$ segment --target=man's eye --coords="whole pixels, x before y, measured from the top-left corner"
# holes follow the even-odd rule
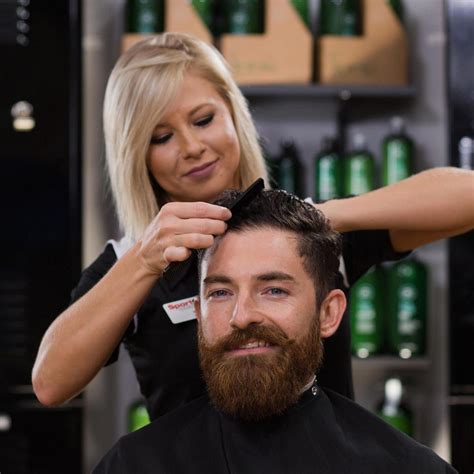
[[[214,114],[209,114],[209,115],[195,122],[195,125],[199,127],[203,127],[207,125],[212,122],[213,118],[214,118]]]
[[[221,298],[226,296],[230,293],[226,290],[222,289],[217,289],[219,290],[214,290],[209,292],[207,296],[209,298]]]
[[[271,288],[269,288],[266,292],[272,296],[283,296],[288,294],[289,293],[281,288],[273,287]]]
[[[158,145],[166,143],[171,138],[172,134],[164,134],[166,135],[156,136],[152,136],[151,140],[151,144]]]

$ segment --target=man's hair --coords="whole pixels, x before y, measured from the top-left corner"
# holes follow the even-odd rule
[[[190,35],[182,33],[166,33],[152,36],[134,45],[119,58],[109,78],[105,95],[103,116],[108,174],[120,225],[127,237],[137,240],[167,199],[164,192],[150,175],[146,163],[146,158],[153,132],[172,100],[177,97],[185,74],[191,72],[208,81],[220,95],[230,109],[240,145],[241,153],[239,167],[240,186],[243,190],[259,177],[263,177],[267,182],[267,172],[258,139],[258,135],[251,117],[246,100],[234,80],[226,61],[214,47]]]
[[[269,228],[292,232],[296,235],[297,243],[297,248],[305,270],[312,279],[316,289],[316,300],[318,309],[329,292],[336,287],[336,282],[339,266],[339,257],[342,249],[340,234],[332,230],[323,213],[310,204],[293,195],[281,190],[263,190],[250,203],[234,214],[228,224],[227,232],[239,232],[264,228]],[[228,207],[242,192],[234,190],[225,190],[214,204]],[[199,260],[198,267],[200,273],[202,261],[212,248],[198,252]]]

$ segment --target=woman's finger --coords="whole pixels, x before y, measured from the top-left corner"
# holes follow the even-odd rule
[[[166,263],[169,264],[173,262],[177,262],[184,261],[191,256],[191,252],[188,248],[171,246],[165,249],[163,253],[163,257]]]
[[[180,219],[175,221],[173,227],[173,233],[178,234],[176,235],[195,233],[207,235],[220,235],[224,233],[227,229],[227,225],[224,221],[220,220],[203,218],[204,219],[193,218],[188,219]]]
[[[224,220],[228,220],[232,215],[229,209],[224,207],[204,202],[172,202],[164,205],[161,209],[159,215],[166,215],[171,214],[182,219],[201,218]]]
[[[201,249],[211,247],[214,241],[214,237],[212,235],[208,235],[196,233],[191,233],[187,234],[177,235],[170,240],[170,244],[166,247],[184,247],[188,249]]]

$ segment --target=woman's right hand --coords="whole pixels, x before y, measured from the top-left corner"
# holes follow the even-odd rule
[[[227,227],[226,222],[232,215],[229,209],[216,205],[203,202],[171,202],[164,205],[145,231],[141,239],[137,244],[138,253],[146,269],[153,274],[160,275],[171,262],[184,261],[190,256],[192,249],[201,249],[211,247],[215,237],[223,234]]]
[[[46,332],[42,340],[34,366],[32,379],[34,390],[39,400],[46,405],[53,406],[63,403],[77,394],[88,384],[108,359],[120,341],[133,316],[144,302],[159,277],[170,262],[186,260],[192,249],[206,248],[212,245],[214,237],[225,232],[227,220],[231,217],[231,212],[226,208],[202,202],[174,202],[165,205],[148,227],[139,241],[115,263],[112,267],[91,289],[59,315]]]

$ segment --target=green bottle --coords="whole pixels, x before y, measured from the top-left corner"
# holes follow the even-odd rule
[[[209,30],[213,32],[214,22],[214,14],[215,0],[191,0],[192,5],[199,15]]]
[[[353,285],[350,293],[349,304],[349,310],[351,325],[351,340],[353,354],[360,358],[366,358],[380,352],[383,344],[383,326],[382,301],[383,279],[383,269],[380,267],[373,267]]]
[[[129,432],[135,431],[149,424],[150,420],[148,412],[144,403],[141,399],[131,404],[129,409],[128,422],[128,426]]]
[[[386,0],[389,5],[393,10],[401,23],[403,24],[404,18],[404,10],[402,0]]]
[[[309,29],[311,29],[310,15],[309,6],[309,0],[291,0],[291,2],[302,20]]]
[[[144,33],[144,34],[160,32],[164,31],[164,0],[127,0],[127,12],[128,26],[127,31],[133,33]]]
[[[403,393],[403,387],[400,379],[396,378],[390,378],[385,383],[385,394],[383,402],[381,403],[377,412],[382,419],[394,427],[406,434],[412,436],[413,431],[411,411],[402,403]]]
[[[425,354],[427,296],[427,270],[424,264],[412,258],[395,263],[388,271],[388,312],[389,318],[388,329],[388,343],[390,352],[394,353],[405,359]]]
[[[280,154],[276,161],[278,187],[301,197],[303,195],[302,178],[302,166],[298,151],[294,142],[292,141],[285,142],[282,142]]]
[[[374,158],[371,153],[367,150],[365,136],[359,133],[354,135],[353,140],[353,151],[347,157],[344,163],[344,192],[346,196],[351,195],[357,195],[365,193],[374,189],[375,185],[375,167]]]
[[[263,0],[226,0],[224,4],[224,13],[226,26],[225,31],[231,34],[254,34],[263,33],[264,27],[263,28],[264,23],[263,19],[264,15],[264,4]]]
[[[393,117],[391,120],[391,133],[383,140],[382,147],[382,185],[385,186],[402,180],[410,176],[413,172],[413,160],[414,148],[413,141],[405,134],[405,123],[401,117]]]
[[[321,151],[315,156],[315,194],[317,200],[329,200],[335,198],[343,197],[343,160],[337,149],[337,141],[333,138],[324,136]]]
[[[361,9],[359,0],[320,0],[319,31],[319,35],[331,35],[356,36],[361,34]]]
[[[278,183],[278,163],[277,159],[270,156],[270,155],[264,146],[262,146],[262,153],[269,178],[269,183],[272,188],[278,188],[279,184]]]

